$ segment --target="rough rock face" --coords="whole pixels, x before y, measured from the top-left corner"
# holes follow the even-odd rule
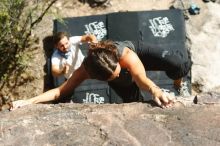
[[[195,23],[191,23],[191,25],[188,24],[189,38],[190,36],[191,42],[191,48],[192,58],[194,63],[192,69],[192,82],[195,84],[200,84],[200,90],[203,91],[207,91],[215,87],[220,86],[220,72],[219,74],[220,66],[220,61],[219,57],[220,51],[220,44],[219,40],[220,36],[220,12],[219,14],[220,5],[216,3],[207,3],[206,6],[207,8],[201,9],[206,12],[202,13],[199,17],[194,19],[197,20],[197,26],[199,27],[195,27]]]
[[[176,103],[174,107],[169,109],[162,109],[157,107],[153,107],[146,103],[114,104],[111,105],[107,104],[103,105],[63,104],[52,105],[46,104],[31,105],[9,112],[8,111],[0,112],[0,145],[32,146],[37,145],[46,146],[75,145],[81,145],[86,146],[97,145],[95,146],[104,145],[108,146],[115,145],[130,145],[134,146],[149,145],[153,145],[162,146],[166,145],[173,146],[187,146],[191,145],[210,146],[215,146],[220,145],[220,103],[220,94],[212,94],[208,93],[198,96],[196,100],[198,104],[193,104],[193,100],[191,101],[191,105],[186,106]]]
[[[174,7],[177,8],[184,9],[182,8],[188,9],[192,3],[196,4],[200,9],[200,15],[188,15],[189,19],[186,22],[186,28],[189,40],[190,40],[188,45],[190,50],[193,63],[192,68],[192,83],[197,87],[200,92],[206,92],[212,90],[213,88],[220,87],[220,75],[219,71],[220,63],[219,59],[220,49],[220,44],[219,40],[220,36],[220,4],[219,6],[220,1],[218,0],[214,3],[210,1],[211,2],[205,3],[200,0],[189,1],[185,1],[175,0],[173,4]],[[185,14],[187,14],[186,12],[185,10]]]

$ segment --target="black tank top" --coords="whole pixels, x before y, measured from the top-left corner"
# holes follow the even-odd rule
[[[135,52],[136,51],[134,46],[132,42],[130,41],[115,41],[114,44],[117,48],[119,53],[119,57],[121,57],[123,52],[124,48],[127,47]]]

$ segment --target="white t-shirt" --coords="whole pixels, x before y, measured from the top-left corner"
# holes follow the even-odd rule
[[[69,38],[70,44],[69,52],[68,53],[68,57],[67,59],[62,56],[58,51],[58,49],[55,50],[52,55],[51,60],[52,65],[58,65],[61,70],[63,67],[66,63],[70,65],[70,67],[68,73],[64,75],[66,79],[70,78],[73,72],[78,68],[79,68],[84,59],[84,56],[81,51],[79,47],[79,45],[81,42],[81,36],[74,36]]]

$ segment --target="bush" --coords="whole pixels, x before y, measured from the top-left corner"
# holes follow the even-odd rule
[[[44,5],[39,5],[38,1],[32,2],[25,0],[1,0],[0,3],[0,55],[0,89],[7,85],[11,77],[19,77],[25,70],[28,66],[28,63],[31,58],[31,51],[33,50],[31,46],[36,39],[32,34],[32,31],[42,19],[48,11],[49,9],[57,0],[44,0]]]

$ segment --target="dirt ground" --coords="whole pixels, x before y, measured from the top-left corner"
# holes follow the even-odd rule
[[[131,11],[154,10],[159,10],[168,9],[173,4],[174,0],[136,0],[138,1],[130,0],[110,0],[110,4],[106,7],[96,7],[94,8],[90,7],[88,3],[83,3],[77,0],[60,0],[54,4],[50,11],[50,14],[46,15],[38,26],[33,32],[33,34],[39,37],[39,45],[34,52],[34,57],[30,63],[28,68],[27,73],[23,74],[23,78],[33,78],[33,80],[28,80],[23,84],[17,87],[12,89],[8,88],[3,89],[1,92],[7,94],[11,96],[12,100],[21,99],[25,99],[33,97],[51,88],[52,88],[51,83],[51,76],[47,74],[48,70],[47,58],[47,54],[44,53],[48,51],[44,43],[44,39],[53,34],[53,20],[57,18],[57,16],[61,18],[67,17],[88,16],[88,15],[103,14],[114,12],[123,11]]]

